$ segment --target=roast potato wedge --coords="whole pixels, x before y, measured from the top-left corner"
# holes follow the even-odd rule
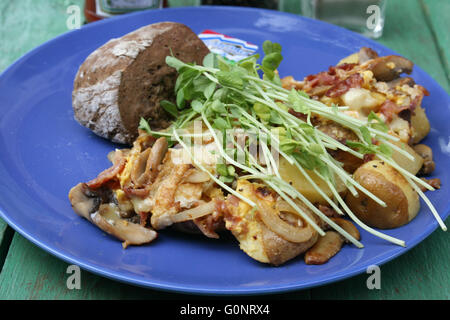
[[[404,155],[398,151],[392,148],[392,159],[400,166],[404,169],[410,172],[411,174],[416,175],[423,166],[424,160],[414,149],[407,144],[400,141],[396,142],[392,141],[390,142],[394,144],[403,150],[409,153],[415,160],[410,160]]]
[[[430,124],[428,119],[425,113],[425,111],[421,106],[417,106],[414,110],[414,112],[411,117],[412,142],[414,144],[415,144],[419,143],[422,139],[426,137],[430,131]]]
[[[254,210],[246,203],[233,196],[227,199],[227,210],[224,216],[226,228],[231,231],[239,242],[241,250],[254,259],[263,263],[268,263],[276,266],[281,264],[296,257],[310,248],[317,241],[318,233],[299,218],[292,215],[282,223],[290,223],[292,227],[296,227],[300,230],[307,228],[311,236],[303,242],[296,242],[288,241],[278,234],[271,230],[271,227],[266,225],[261,218],[260,212]],[[253,201],[265,201],[265,204],[275,208],[275,199],[273,195],[264,191],[257,197],[258,188],[267,188],[262,185],[251,183],[246,180],[238,180],[237,191],[247,198]],[[303,206],[301,207],[312,216],[308,209]]]
[[[279,172],[284,181],[289,182],[295,189],[306,197],[311,203],[327,204],[326,200],[322,196],[312,185],[299,170],[298,168],[291,164],[284,158],[280,156],[279,163]],[[332,192],[329,188],[327,184],[318,176],[313,172],[309,170],[305,170],[311,178],[316,184],[328,197],[332,198],[333,196]],[[336,190],[341,194],[346,191],[346,187],[344,183],[340,180],[336,178]]]
[[[381,206],[362,192],[356,197],[349,193],[346,198],[346,203],[356,216],[368,226],[384,229],[396,228],[410,222],[417,214],[420,208],[419,196],[406,180],[396,169],[384,162],[379,160],[374,160],[366,163],[356,170],[353,176],[356,181],[386,203],[386,207]]]

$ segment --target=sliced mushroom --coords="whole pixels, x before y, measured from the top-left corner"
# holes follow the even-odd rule
[[[148,172],[150,182],[154,181],[158,173],[158,167],[161,163],[168,149],[168,143],[166,138],[162,137],[158,139],[157,139],[155,143],[152,147],[151,152],[148,158],[146,168],[146,172]]]
[[[157,233],[153,230],[120,218],[119,209],[113,204],[102,204],[97,212],[91,214],[91,219],[94,224],[107,233],[114,236],[124,242],[124,248],[128,245],[139,245],[151,242],[153,240],[157,237]]]
[[[127,149],[117,149],[109,152],[107,156],[108,160],[113,163],[114,163],[116,157],[116,153],[119,151],[122,157],[126,157],[128,156],[131,149],[125,148]]]
[[[344,242],[343,237],[335,231],[327,231],[324,236],[320,237],[317,241],[305,254],[305,263],[317,265],[325,263],[337,253],[339,252]]]
[[[147,180],[146,169],[146,164],[151,151],[151,150],[152,149],[148,148],[142,152],[138,155],[136,160],[134,161],[132,169],[130,175],[135,187],[136,188],[142,187],[144,184],[145,180]]]
[[[415,81],[410,77],[402,77],[393,80],[387,83],[389,89],[394,89],[398,86],[409,85],[407,86],[412,87],[415,85]]]
[[[102,200],[99,193],[89,188],[86,183],[79,183],[69,191],[69,199],[71,203],[73,210],[80,216],[90,220],[90,214],[97,211],[102,202]]]
[[[379,81],[391,81],[399,77],[400,74],[404,73],[411,74],[414,64],[409,60],[403,57],[394,55],[390,55],[373,59],[368,61],[368,69],[373,72],[375,78]]]
[[[360,240],[360,234],[358,230],[351,221],[338,217],[333,217],[330,219],[334,222],[348,233],[354,238],[357,240]]]
[[[134,141],[133,145],[137,144],[141,146],[141,150],[144,150],[150,147],[154,144],[157,139],[153,136],[148,134],[147,131],[139,129],[139,131],[138,129],[139,135],[135,142]]]
[[[168,143],[166,138],[162,137],[157,139],[153,146],[141,152],[137,159],[133,167],[131,174],[131,178],[134,183],[134,188],[139,188],[145,186],[154,181],[158,173],[158,167],[161,163],[168,149]]]
[[[418,144],[413,147],[413,148],[423,159],[424,160],[423,165],[419,172],[420,175],[427,175],[431,173],[435,170],[435,164],[433,160],[433,156],[431,148],[423,144]]]

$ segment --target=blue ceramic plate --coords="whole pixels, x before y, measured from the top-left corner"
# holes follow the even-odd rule
[[[79,66],[92,51],[112,38],[119,37],[144,25],[162,21],[175,21],[185,24],[198,33],[207,29],[244,39],[260,46],[266,38],[282,44],[284,60],[279,70],[282,75],[292,75],[297,79],[324,70],[363,46],[370,46],[384,56],[392,51],[359,35],[331,25],[289,14],[271,11],[250,9],[204,7],[157,10],[132,14],[85,26],[79,30],[67,33],[33,50],[8,68],[0,77],[0,181],[0,199],[1,217],[18,232],[40,247],[65,261],[102,276],[141,286],[181,292],[209,294],[251,294],[280,292],[326,284],[364,272],[368,266],[387,262],[415,246],[437,228],[437,223],[424,204],[418,217],[406,226],[385,232],[406,241],[407,248],[401,248],[362,232],[363,249],[347,246],[327,264],[319,266],[307,266],[300,257],[278,268],[262,265],[242,253],[234,241],[218,241],[171,232],[161,232],[159,239],[148,246],[123,248],[118,242],[72,212],[67,195],[70,188],[81,181],[88,181],[109,165],[106,154],[116,146],[96,136],[75,122],[71,105],[71,94],[74,77]],[[428,195],[444,219],[449,214],[450,171],[445,169],[449,164],[450,140],[450,98],[434,80],[416,66],[412,77],[431,92],[424,102],[433,128],[426,141],[433,149],[437,166],[436,174],[443,181],[443,188]]]

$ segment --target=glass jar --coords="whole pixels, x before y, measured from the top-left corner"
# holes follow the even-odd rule
[[[378,38],[382,36],[385,18],[385,9],[387,0],[301,0],[302,15],[335,24],[360,33],[371,38]]]
[[[253,7],[270,9],[277,10],[278,10],[279,6],[279,1],[277,0],[202,0],[201,3],[203,5],[220,5],[227,6],[225,5],[238,6]]]

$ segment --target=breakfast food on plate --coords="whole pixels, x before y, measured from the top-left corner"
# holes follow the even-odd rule
[[[209,51],[203,42],[187,26],[172,22],[162,22],[143,27],[120,38],[111,40],[90,54],[81,66],[75,78],[72,98],[75,117],[78,122],[98,135],[119,143],[131,144],[137,136],[137,129],[140,117],[145,117],[155,129],[165,128],[170,124],[169,116],[159,104],[161,100],[174,100],[174,87],[177,74],[174,69],[166,65],[165,57],[172,54],[183,61],[201,63],[204,57]]]
[[[123,242],[123,246],[144,244],[155,240],[158,231],[169,227],[215,239],[225,232],[232,234],[247,255],[259,262],[280,265],[304,253],[304,261],[308,264],[323,264],[339,252],[346,242],[363,248],[357,225],[368,232],[396,244],[405,246],[405,242],[372,228],[394,228],[406,224],[417,216],[420,206],[419,198],[423,199],[443,229],[447,229],[423,191],[439,188],[439,179],[428,180],[415,176],[431,173],[435,167],[430,147],[417,144],[429,132],[429,124],[420,102],[427,91],[410,78],[399,78],[402,73],[410,73],[413,66],[409,60],[396,56],[380,57],[367,47],[325,71],[298,81],[291,77],[280,79],[277,70],[282,58],[280,44],[267,41],[262,45],[265,55],[260,64],[256,55],[233,64],[212,52],[199,61],[199,54],[188,62],[168,53],[160,68],[177,70],[178,78],[171,76],[167,85],[176,97],[176,102],[164,101],[163,107],[172,117],[172,122],[165,129],[142,116],[138,128],[122,136],[128,139],[137,136],[130,149],[116,149],[107,156],[113,164],[91,181],[80,183],[70,190],[69,198],[75,212]],[[129,90],[120,99],[136,99],[128,96],[140,90]],[[133,68],[127,71],[130,78],[140,71]],[[148,90],[148,100],[157,99]]]
[[[370,226],[385,229],[398,227],[407,223],[413,219],[417,214],[420,208],[419,196],[404,177],[395,169],[390,165],[378,160],[373,160],[364,164],[355,171],[353,176],[356,181],[386,203],[386,207],[381,206],[373,200],[364,195],[356,197],[351,194],[347,194],[346,201],[349,207],[363,222]]]
[[[371,111],[375,112],[404,143],[411,144],[416,144],[426,136],[430,129],[429,122],[421,105],[423,97],[429,94],[425,88],[415,83],[411,77],[399,77],[403,73],[412,73],[413,63],[405,58],[393,55],[382,57],[378,57],[377,53],[368,48],[362,48],[359,53],[354,54],[340,61],[338,65],[330,68],[326,71],[306,77],[303,82],[297,82],[291,77],[283,78],[283,85],[287,88],[294,88],[304,91],[312,97],[328,105],[335,104],[349,106],[349,115],[366,119]]]

